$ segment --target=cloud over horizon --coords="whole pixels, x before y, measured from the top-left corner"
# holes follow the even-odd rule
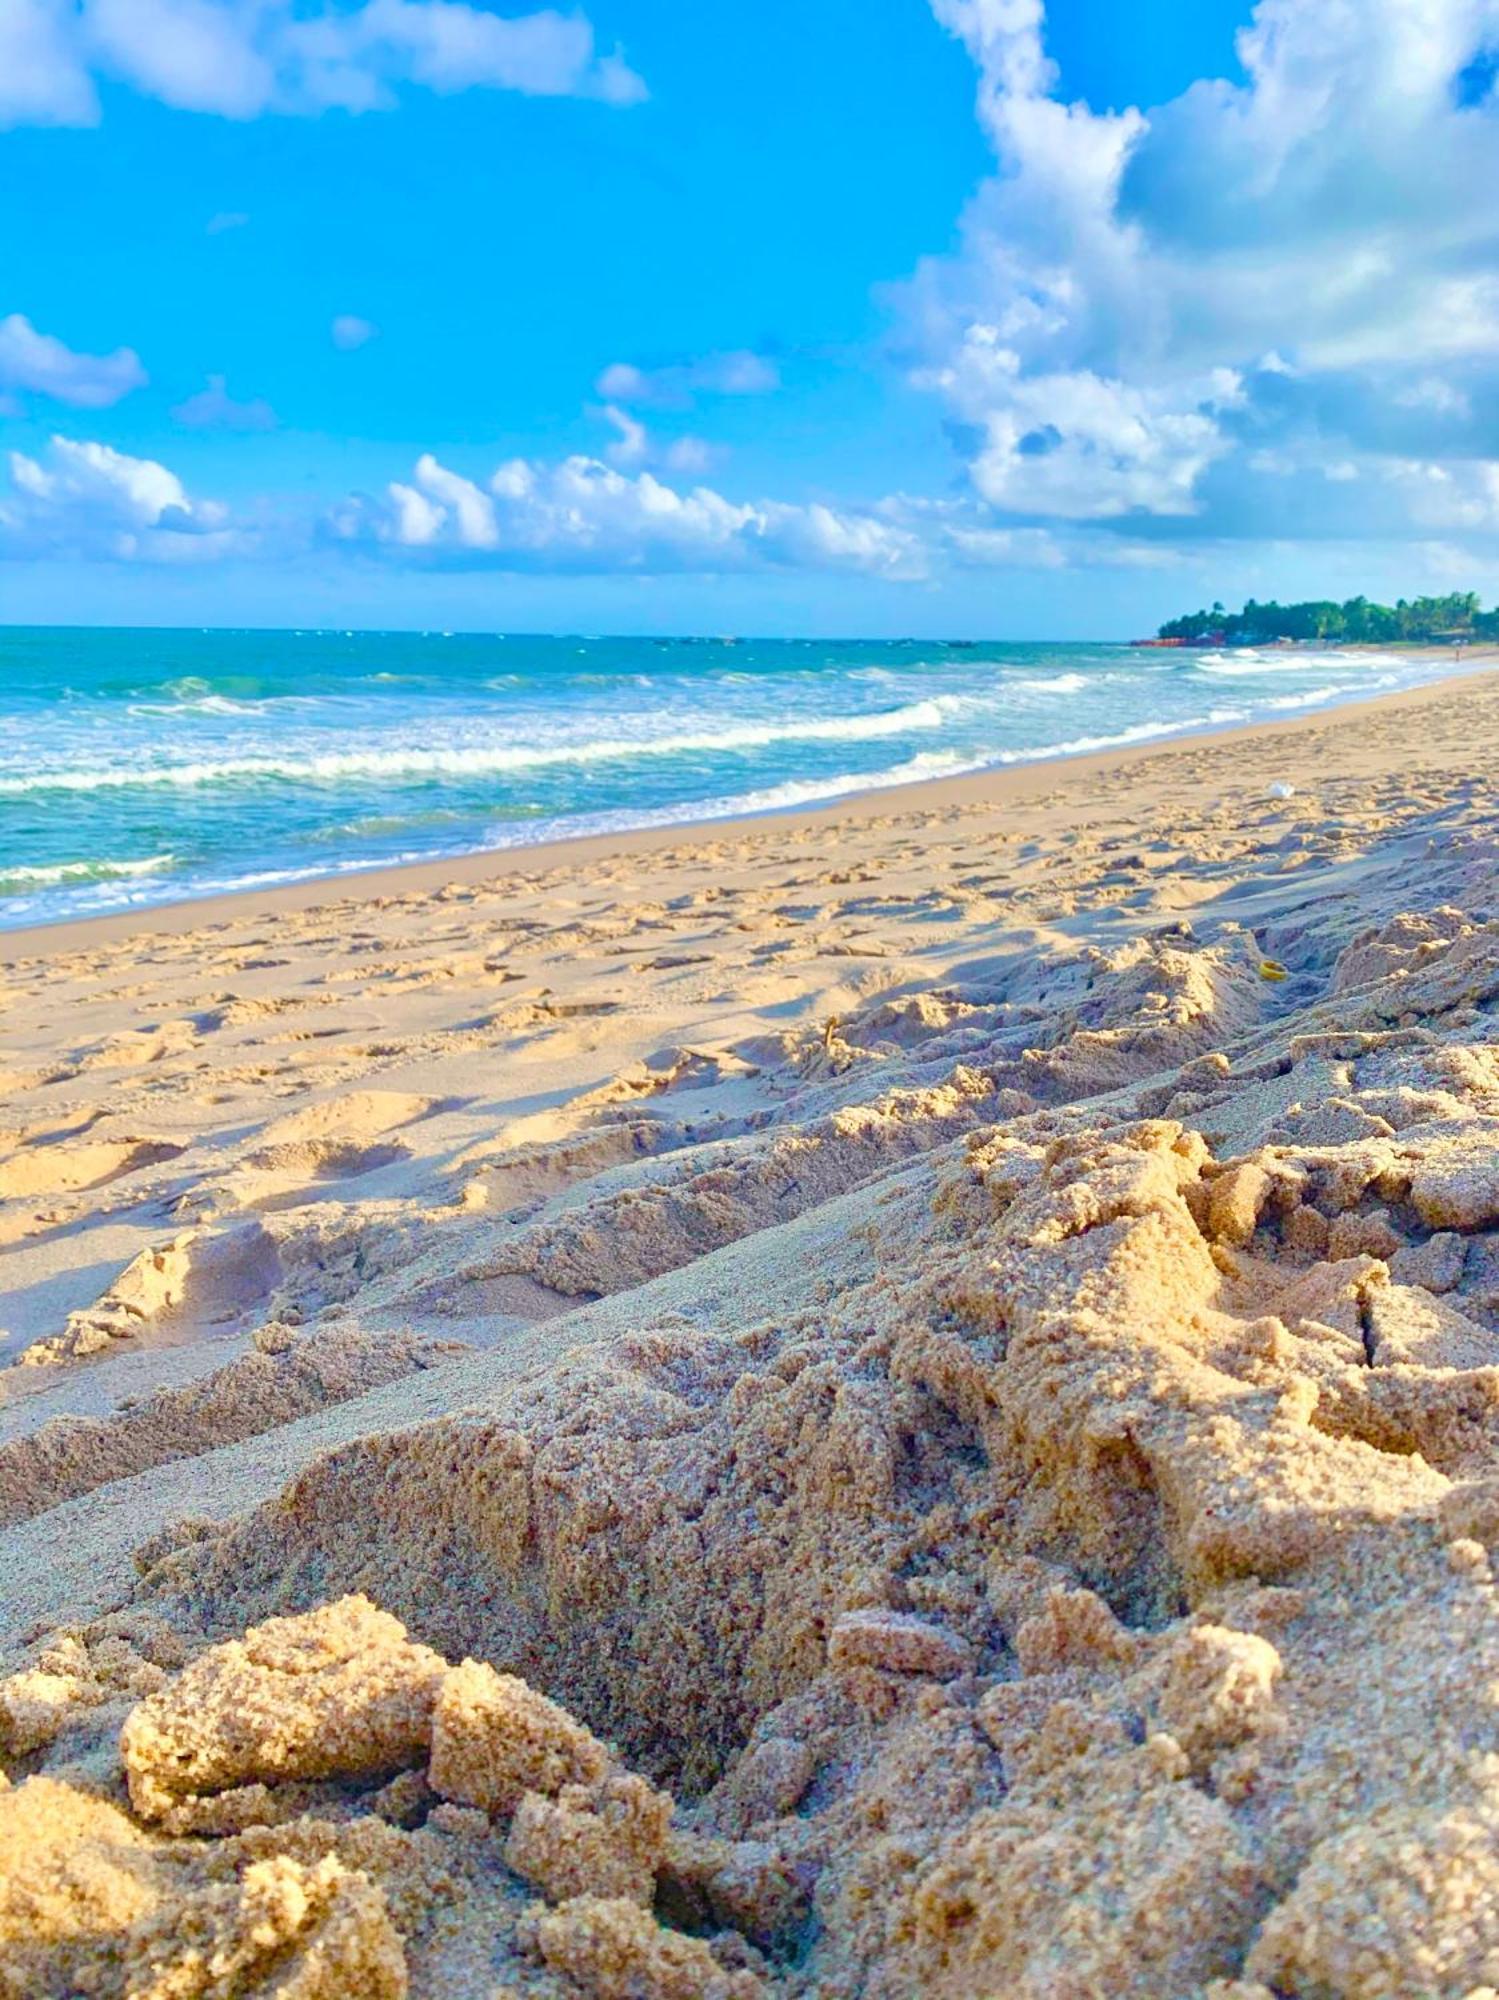
[[[52,436],[42,458],[15,451],[7,454],[9,492],[0,489],[0,556],[13,559],[63,556],[126,562],[185,563],[216,560],[249,547],[221,503],[192,497],[179,478],[159,462],[124,454],[104,444]]]
[[[462,566],[594,572],[718,572],[760,565],[841,569],[895,576],[921,573],[922,558],[919,540],[903,526],[868,514],[776,501],[738,503],[703,485],[681,491],[644,470],[634,473],[581,454],[553,463],[515,459],[500,465],[482,487],[424,453],[409,480],[392,482],[378,500],[352,499],[334,512],[327,529],[335,542],[400,559]]]
[[[936,19],[964,44],[978,71],[977,113],[998,165],[965,210],[957,254],[925,261],[898,299],[912,381],[944,405],[975,497],[1002,517],[1127,523],[1131,532],[1235,538],[1276,531],[1310,538],[1499,528],[1499,215],[1491,196],[1499,165],[1492,50],[1499,42],[1499,4],[1476,0],[1262,0],[1236,41],[1244,80],[1204,79],[1159,109],[1103,113],[1065,100],[1045,47],[1041,0],[929,0]]]

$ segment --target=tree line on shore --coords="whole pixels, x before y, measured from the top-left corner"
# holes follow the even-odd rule
[[[1485,613],[1475,592],[1398,600],[1394,607],[1375,603],[1362,596],[1345,601],[1313,600],[1286,605],[1249,599],[1238,613],[1226,611],[1222,604],[1174,619],[1159,628],[1159,638],[1187,643],[1253,644],[1276,640],[1308,640],[1326,643],[1377,643],[1464,639],[1499,639],[1499,608]]]

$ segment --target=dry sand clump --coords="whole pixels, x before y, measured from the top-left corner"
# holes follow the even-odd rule
[[[205,1081],[99,1027],[79,1064],[154,1073],[155,1149],[139,1227],[193,1213],[179,1284],[100,1351],[32,1359],[0,1433],[0,1576],[14,1581],[0,1726],[0,1994],[481,2000],[908,2000],[1482,2000],[1499,1980],[1499,922],[1499,856],[1466,789],[1432,774],[1259,805],[1266,775],[1243,748],[1161,761],[1247,789],[1162,820],[1035,832],[889,818],[850,870],[776,832],[698,849],[696,887],[581,912],[534,905],[393,904],[309,934],[340,994],[356,947],[404,998],[430,996],[400,1058],[350,1057],[312,1105],[243,1107],[245,1052],[216,1074],[239,1137],[210,1146],[177,1097]],[[540,943],[588,959],[576,987],[506,999],[504,1040],[485,1044],[468,981],[510,982]],[[217,1004],[236,1034],[284,1033],[314,980],[305,957],[295,1007]],[[503,1115],[478,1097],[487,1046],[522,1070]],[[709,1050],[691,1009],[722,1008],[728,982],[737,1029]],[[602,969],[613,953],[651,1004],[637,1025]],[[22,1241],[74,1226],[18,1207]],[[237,967],[261,948],[235,931],[212,946]],[[111,1220],[113,1271],[144,1254]]]

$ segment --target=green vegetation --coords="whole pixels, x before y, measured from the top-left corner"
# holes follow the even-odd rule
[[[1248,600],[1240,613],[1230,613],[1218,602],[1210,609],[1178,618],[1159,627],[1159,638],[1194,643],[1256,644],[1279,639],[1347,643],[1420,642],[1461,636],[1473,639],[1499,639],[1499,609],[1483,612],[1477,594],[1469,592],[1399,601],[1392,608],[1357,597],[1340,604],[1332,601],[1310,601],[1288,605]]]

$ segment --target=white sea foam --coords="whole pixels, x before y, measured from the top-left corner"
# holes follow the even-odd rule
[[[262,710],[267,704],[263,702],[236,698],[216,693],[208,693],[193,699],[192,706],[202,714],[232,716],[253,716]],[[295,697],[284,697],[283,700],[295,700]]]
[[[213,693],[186,695],[171,701],[149,700],[128,704],[127,713],[132,716],[176,719],[185,708],[198,716],[217,717],[257,717],[272,708],[273,701],[240,699]],[[274,706],[280,709],[312,706],[310,701],[294,696],[285,695],[275,699]]]
[[[1214,676],[1234,678],[1293,673],[1306,673],[1353,666],[1400,667],[1409,664],[1401,655],[1350,650],[1343,652],[1315,651],[1288,651],[1267,655],[1248,648],[1242,652],[1217,652],[1205,654],[1193,664],[1196,672]]]
[[[686,808],[692,817],[746,815],[792,808],[799,804],[847,796],[864,791],[894,788],[910,783],[930,782],[983,769],[986,761],[951,752],[925,752],[894,766],[867,773],[847,773],[829,777],[792,780],[712,803],[711,809],[700,806]]]
[[[971,755],[955,751],[923,751],[897,765],[871,771],[785,781],[777,785],[706,801],[691,801],[642,813],[625,809],[533,823],[509,829],[491,844],[498,850],[596,833],[673,824],[685,824],[778,811],[861,793],[973,774],[992,769],[1078,755],[1153,740],[1162,740],[1224,721],[1244,719],[1241,711],[1217,711],[1176,721],[1143,724],[1108,735],[1078,738],[1010,751]]]
[[[192,883],[193,897],[257,890],[328,876],[359,874],[419,861],[454,859],[475,852],[504,852],[572,838],[674,825],[690,825],[792,810],[859,794],[976,773],[1002,763],[1038,760],[1139,739],[1138,729],[1110,739],[1084,739],[1000,757],[968,757],[956,752],[924,751],[896,765],[872,771],[795,780],[742,793],[643,810],[625,808],[510,825],[477,848],[469,845],[323,860],[314,865],[209,876]]]
[[[1008,682],[1009,687],[1029,692],[1069,695],[1081,692],[1092,684],[1090,676],[1075,671],[1049,677],[1019,678]]]
[[[866,772],[833,774],[823,777],[789,780],[774,786],[706,801],[689,801],[643,813],[626,809],[527,824],[524,828],[509,828],[491,844],[495,851],[591,834],[673,824],[685,824],[778,811],[874,790],[891,789],[1005,767],[1079,755],[1154,740],[1165,741],[1174,736],[1230,720],[1244,720],[1242,711],[1216,711],[1176,721],[1142,724],[1112,734],[1077,738],[1009,751],[972,755],[949,750],[921,752],[897,765]]]
[[[1384,676],[1377,679],[1365,682],[1331,684],[1307,691],[1264,701],[1260,705],[1266,709],[1280,711],[1311,707],[1352,695],[1370,696],[1396,684],[1393,676]]]
[[[777,743],[872,741],[942,727],[961,697],[940,696],[885,711],[733,726],[724,729],[653,736],[597,738],[528,745],[478,744],[456,747],[342,750],[283,757],[253,756],[157,765],[139,764],[36,772],[0,777],[0,794],[12,795],[45,790],[79,792],[147,786],[196,786],[239,780],[335,781],[346,778],[473,777],[554,765],[581,765],[638,757],[725,753],[758,749]]]
[[[986,765],[1008,766],[1054,758],[1075,756],[1151,740],[1160,740],[1233,719],[1228,711],[1169,720],[1146,722],[1109,734],[1079,737],[1043,745],[1000,752],[984,760]]]
[[[163,873],[173,865],[176,856],[169,853],[135,860],[82,860],[51,864],[0,866],[0,894],[20,889],[33,890],[67,884],[78,884],[135,879]]]

